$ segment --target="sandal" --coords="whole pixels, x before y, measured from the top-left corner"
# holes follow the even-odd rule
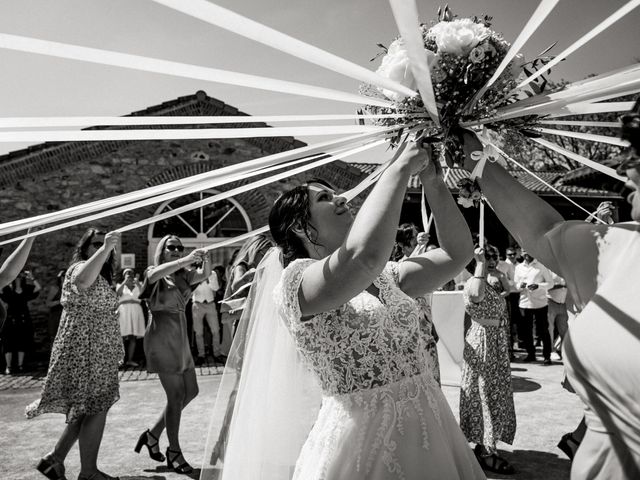
[[[165,456],[160,452],[158,439],[149,431],[151,430],[147,430],[141,434],[135,447],[134,451],[139,454],[143,446],[147,446],[149,457],[154,460],[160,462],[164,462]]]
[[[510,475],[515,473],[514,467],[506,460],[494,453],[490,454],[482,453],[483,449],[480,445],[476,445],[474,451],[482,469],[495,473],[505,475]]]
[[[172,450],[167,447],[166,454],[167,467],[180,474],[189,474],[193,472],[193,468],[187,463],[182,454],[181,450]],[[183,462],[177,465],[174,463],[178,463],[175,461],[179,459],[182,458]]]
[[[572,433],[567,433],[561,437],[560,441],[556,446],[565,453],[570,460],[574,460],[573,459],[580,445],[580,443],[573,437]]]
[[[38,471],[45,475],[48,479],[53,480],[66,480],[65,473],[65,468],[62,462],[58,461],[53,455],[49,454],[40,460],[36,467]]]

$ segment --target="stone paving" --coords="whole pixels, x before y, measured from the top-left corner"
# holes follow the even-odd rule
[[[539,364],[512,363],[512,373],[518,425],[515,442],[512,446],[499,444],[502,454],[517,468],[517,474],[510,476],[489,475],[489,479],[542,480],[564,480],[569,478],[570,463],[555,446],[562,434],[573,429],[581,418],[582,412],[580,401],[559,386],[564,372],[560,362],[548,367]],[[100,454],[99,464],[103,470],[124,480],[178,480],[188,478],[168,470],[166,465],[155,463],[145,454],[137,455],[132,451],[139,434],[150,426],[160,413],[164,405],[164,394],[156,375],[151,375],[140,369],[121,370],[121,398],[110,411]],[[45,480],[43,476],[34,469],[38,459],[52,447],[64,426],[63,416],[54,414],[44,415],[32,420],[25,420],[24,407],[37,398],[45,372],[40,372],[12,376],[0,375],[0,480]],[[199,395],[184,411],[181,427],[181,443],[186,458],[196,468],[200,463],[222,367],[209,364],[198,368]],[[76,479],[79,471],[77,445],[72,450],[67,460],[67,479]],[[456,416],[458,409],[458,387],[444,386],[443,390]],[[162,450],[167,447],[165,435],[160,440]],[[199,470],[189,477],[198,478]]]

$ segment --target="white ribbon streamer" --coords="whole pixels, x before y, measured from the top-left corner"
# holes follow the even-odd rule
[[[592,168],[604,174],[626,183],[627,178],[617,174],[614,169],[603,165],[599,163],[586,158],[574,152],[565,149],[549,141],[539,138],[531,138],[531,140],[543,146],[569,158]]]
[[[538,122],[539,124],[554,125],[574,126],[585,127],[613,128],[621,128],[620,122],[589,121],[573,121],[551,120],[544,120]]]
[[[603,113],[627,112],[633,108],[634,102],[621,102],[593,103],[583,102],[562,107],[557,111],[549,115],[549,118],[556,118],[565,116],[580,115]]]
[[[229,190],[150,218],[146,219],[116,230],[122,232],[127,231],[165,219],[193,209],[201,207],[259,187],[303,172],[326,164],[341,158],[345,158],[381,144],[387,140],[377,140],[361,147],[355,148],[338,155],[332,155],[296,168],[286,171],[258,181]],[[64,223],[0,242],[0,246],[30,237],[52,232],[115,215],[127,212],[131,210],[141,208],[173,198],[186,195],[198,190],[192,188],[182,190],[135,203],[130,204]],[[255,174],[259,175],[285,167],[282,165],[277,165],[260,170]],[[243,176],[237,176],[229,181],[241,180]],[[291,161],[291,164],[299,163],[308,159]],[[205,185],[200,185],[200,190],[209,188]]]
[[[480,201],[479,210],[479,247],[484,249],[485,225],[485,206],[484,197],[481,197]]]
[[[469,111],[474,107],[477,102],[484,94],[495,82],[511,61],[520,51],[524,45],[531,36],[543,22],[549,14],[556,6],[559,0],[542,0],[516,39],[512,44],[509,50],[500,64],[492,76],[487,82],[476,94],[465,108]]]
[[[389,0],[390,5],[400,34],[404,42],[408,54],[410,67],[417,84],[425,108],[435,125],[440,128],[439,116],[437,109],[430,71],[427,51],[424,46],[417,8],[415,0]]]
[[[216,180],[223,184],[225,178],[234,174],[248,174],[253,171],[290,160],[297,157],[323,152],[330,149],[337,149],[366,141],[379,135],[367,133],[324,142],[270,155],[177,180],[160,185],[112,197],[65,209],[61,211],[13,221],[0,224],[0,236],[26,229],[83,215],[115,206],[124,204],[187,187],[203,181],[212,182]],[[387,131],[393,131],[399,127],[390,127]],[[215,183],[209,183],[210,189]]]
[[[601,143],[604,143],[621,147],[627,147],[631,144],[628,141],[615,137],[593,134],[554,129],[542,128],[536,128],[536,130],[542,133],[584,140]]]
[[[0,142],[94,141],[126,141],[193,139],[220,139],[243,138],[280,137],[337,135],[373,132],[383,132],[385,127],[369,125],[343,125],[339,126],[276,127],[238,128],[152,129],[118,130],[114,129],[102,130],[58,131],[44,131],[40,130],[28,131],[16,131],[0,132]]]
[[[246,87],[357,104],[370,104],[393,108],[393,103],[382,99],[377,99],[331,89],[293,82],[194,65],[111,51],[73,45],[8,34],[0,33],[0,48],[39,54],[82,61],[170,75]]]
[[[558,55],[551,61],[532,75],[519,84],[516,88],[521,88],[528,84],[556,65],[582,46],[612,25],[640,5],[640,0],[631,0],[591,30],[585,35]]]
[[[152,0],[155,2],[170,8],[271,47],[275,49],[349,77],[409,96],[415,96],[416,92],[388,78],[383,77],[361,66],[261,24],[229,10],[204,0]]]
[[[165,125],[188,125],[227,124],[297,122],[356,120],[394,119],[407,118],[411,119],[428,118],[426,114],[322,114],[318,115],[276,115],[254,116],[244,115],[228,116],[147,116],[109,117],[105,116],[69,117],[8,117],[0,118],[0,128],[31,128],[54,127],[105,126],[136,126]]]
[[[543,184],[559,195],[584,212],[590,215],[590,212],[566,195],[534,173],[534,172],[524,166],[508,155],[498,147],[494,144],[488,143],[500,153],[500,155],[531,175]],[[604,223],[599,217],[597,220]]]

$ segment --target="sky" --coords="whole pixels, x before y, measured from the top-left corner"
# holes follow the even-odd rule
[[[0,0],[0,32],[26,36],[301,82],[357,93],[359,82],[293,57],[147,0]],[[219,84],[0,49],[0,117],[33,116],[120,116],[203,90],[209,95],[252,115],[354,113],[356,105]],[[380,60],[369,62],[379,51],[377,43],[389,44],[398,33],[387,0],[216,0],[217,4],[299,39],[373,70],[378,67]],[[639,61],[640,29],[640,7],[636,9],[577,51],[552,71],[551,80],[579,80],[592,73],[602,73]],[[557,45],[551,53],[559,53],[626,2],[622,0],[562,0],[523,49],[526,58],[531,58],[555,41]],[[539,3],[533,0],[449,0],[450,8],[460,16],[491,14],[494,30],[502,32],[507,40],[514,40]],[[417,0],[421,20],[427,22],[435,18],[439,3],[431,0]],[[379,150],[357,156],[354,161],[383,161],[389,153]],[[0,155],[27,145],[0,143]],[[322,137],[299,138],[309,143],[327,140]]]

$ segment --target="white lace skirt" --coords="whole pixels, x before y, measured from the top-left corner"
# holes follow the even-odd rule
[[[442,392],[429,372],[385,386],[341,396],[325,397],[316,422],[299,456],[293,478],[299,480],[335,480],[340,479],[361,480],[415,479],[425,480],[486,479],[484,474],[460,429]]]
[[[132,335],[140,338],[144,337],[145,331],[145,325],[144,316],[142,308],[139,304],[131,303],[119,304],[118,311],[121,334],[123,337]]]

